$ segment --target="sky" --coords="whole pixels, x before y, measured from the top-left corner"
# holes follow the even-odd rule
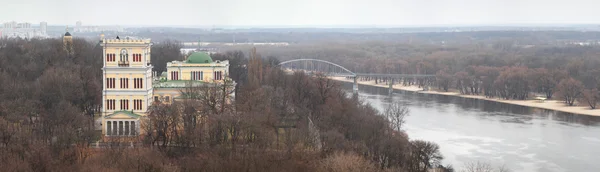
[[[514,25],[559,24],[600,24],[600,0],[594,0],[92,0],[0,0],[0,17],[0,22],[12,21],[38,23],[45,20],[50,25],[75,25],[76,21],[82,21],[83,25],[157,26],[310,26],[323,27],[356,26],[384,27],[397,26],[453,26],[476,25]]]

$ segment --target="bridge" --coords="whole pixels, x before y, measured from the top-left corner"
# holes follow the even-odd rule
[[[310,74],[315,73],[321,73],[327,76],[334,77],[349,77],[353,78],[354,82],[353,87],[353,91],[356,95],[358,92],[358,84],[357,77],[376,77],[392,79],[419,78],[428,78],[435,77],[435,75],[413,74],[391,74],[369,73],[356,73],[342,66],[328,61],[316,59],[295,59],[282,62],[278,64],[279,67],[286,70],[297,71],[303,71]],[[393,81],[389,83],[390,94],[393,89]]]

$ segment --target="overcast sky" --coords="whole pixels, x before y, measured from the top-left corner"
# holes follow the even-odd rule
[[[37,23],[45,21],[52,25],[74,25],[76,21],[82,21],[84,25],[166,25],[177,26],[186,25],[201,26],[222,25],[253,26],[326,26],[363,25],[372,26],[424,26],[447,25],[504,25],[537,24],[593,24],[600,23],[600,0],[92,0],[0,0],[0,22],[12,21]]]

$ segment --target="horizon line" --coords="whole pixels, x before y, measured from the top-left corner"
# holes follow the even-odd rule
[[[332,29],[377,29],[400,28],[426,28],[449,27],[566,27],[589,26],[593,26],[595,25],[600,27],[600,23],[543,23],[545,24],[537,23],[532,23],[530,24],[441,24],[419,25],[376,25],[368,24],[360,25],[362,24],[352,25],[145,25],[120,25],[116,24],[100,25],[82,25],[85,26],[116,26],[132,28],[139,27],[158,27],[181,28],[217,28],[222,29],[226,28],[241,29],[275,29],[298,28]],[[52,24],[48,23],[48,26],[64,26],[75,27],[75,25],[67,24]],[[39,26],[39,24],[33,24],[31,25]]]

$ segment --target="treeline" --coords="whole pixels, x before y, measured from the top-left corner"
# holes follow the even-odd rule
[[[100,132],[95,130],[94,116],[101,107],[101,85],[102,49],[98,44],[75,39],[74,55],[65,54],[61,40],[52,39],[40,40],[0,40],[0,78],[3,84],[0,89],[0,165],[4,171],[426,171],[431,168],[439,167],[450,169],[440,165],[442,158],[436,143],[417,140],[409,141],[407,135],[400,129],[402,118],[407,112],[403,110],[389,110],[384,116],[370,106],[348,96],[335,84],[323,76],[315,78],[299,73],[289,75],[272,66],[277,63],[275,58],[262,58],[253,51],[249,59],[241,52],[229,52],[215,57],[232,60],[232,76],[240,86],[234,90],[224,87],[192,87],[181,91],[187,99],[171,104],[158,104],[152,105],[147,124],[141,127],[147,131],[136,144],[121,138],[97,147],[89,145],[100,140]],[[157,46],[153,53],[165,52],[165,56],[176,58],[180,56],[171,45]],[[230,96],[230,91],[237,91],[234,100]],[[164,56],[157,55],[152,58],[157,61]],[[396,117],[392,122],[385,117]]]
[[[562,45],[579,42],[587,42],[594,43],[600,40],[600,32],[560,31],[477,31],[449,32],[428,28],[417,29],[410,31],[411,29],[329,29],[261,29],[209,31],[204,29],[184,28],[141,28],[134,31],[138,37],[142,37],[151,38],[155,41],[160,42],[167,40],[174,39],[186,42],[207,42],[230,43],[235,42],[240,43],[259,42],[287,42],[293,44],[310,44],[326,42],[338,42],[342,43],[372,41],[379,41],[434,45],[488,44],[492,44],[498,42],[521,45]],[[402,33],[405,32],[416,32],[423,32],[421,33]]]
[[[531,98],[532,93],[542,95],[547,98],[553,98],[564,100],[568,105],[585,104],[595,109],[597,99],[600,97],[598,90],[600,85],[600,70],[596,68],[600,63],[600,47],[594,46],[519,46],[512,42],[498,41],[490,44],[472,44],[440,46],[436,45],[383,42],[369,42],[340,44],[336,43],[305,45],[295,45],[283,48],[267,47],[261,47],[261,53],[266,55],[279,57],[283,60],[302,58],[313,58],[327,60],[341,65],[355,72],[366,73],[405,74],[423,74],[436,75],[435,79],[404,82],[410,84],[428,85],[444,91],[455,90],[464,94],[482,95],[507,99],[516,99],[521,100]]]

